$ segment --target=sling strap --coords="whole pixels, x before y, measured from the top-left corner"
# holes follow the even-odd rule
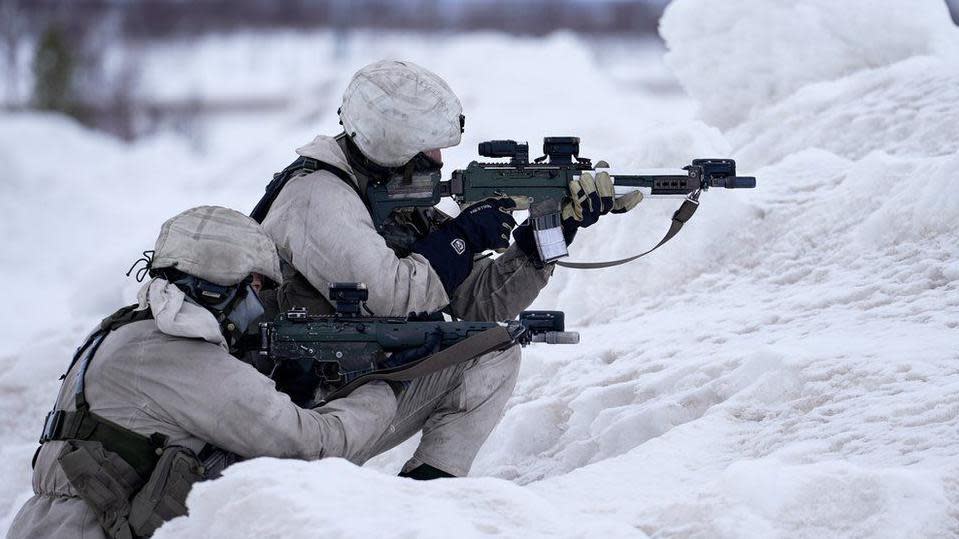
[[[564,261],[561,260],[556,262],[558,266],[575,269],[598,269],[618,266],[640,258],[651,253],[667,242],[679,233],[685,223],[691,218],[698,208],[699,204],[699,190],[688,196],[683,202],[679,209],[675,211],[672,217],[670,227],[665,236],[652,248],[642,253],[629,257],[613,261],[599,262],[586,262]]]
[[[456,343],[441,351],[414,362],[390,369],[384,369],[360,376],[328,395],[320,405],[333,400],[347,396],[359,386],[374,380],[398,382],[408,381],[431,374],[470,360],[494,351],[502,350],[514,344],[514,339],[505,327],[497,326],[481,332]]]
[[[282,171],[275,174],[272,181],[267,185],[265,194],[257,204],[249,216],[259,223],[262,223],[280,192],[292,178],[299,176],[301,172],[307,174],[322,170],[333,174],[345,182],[358,192],[353,180],[347,172],[328,163],[304,156],[300,156]]]
[[[41,445],[49,441],[83,440],[99,442],[108,450],[117,454],[133,468],[144,479],[148,478],[168,437],[157,433],[147,437],[108,420],[91,411],[85,393],[85,377],[90,363],[103,341],[109,333],[130,323],[153,319],[150,309],[136,310],[137,305],[130,305],[119,310],[102,321],[99,327],[75,353],[68,372],[81,360],[74,397],[76,409],[72,411],[55,409],[47,414],[39,442]]]

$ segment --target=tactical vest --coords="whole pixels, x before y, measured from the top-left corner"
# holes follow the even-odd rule
[[[152,319],[152,312],[148,309],[137,312],[135,304],[121,309],[102,321],[99,327],[76,352],[67,373],[80,362],[75,391],[75,411],[54,409],[47,415],[40,440],[41,447],[49,441],[63,441],[64,445],[57,459],[70,484],[93,510],[108,536],[125,539],[150,536],[163,522],[187,513],[185,501],[192,484],[204,478],[204,469],[197,457],[190,449],[178,446],[166,446],[167,437],[159,433],[145,436],[110,421],[93,412],[85,396],[85,376],[91,362],[104,339],[113,331],[128,324]],[[39,448],[33,462],[35,466]]]

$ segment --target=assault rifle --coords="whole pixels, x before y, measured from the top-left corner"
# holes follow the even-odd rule
[[[530,215],[540,257],[546,263],[568,256],[566,243],[561,230],[561,210],[563,199],[569,195],[569,183],[584,172],[609,167],[602,160],[594,166],[590,159],[579,157],[579,137],[546,137],[543,146],[543,156],[529,161],[529,144],[508,140],[497,140],[480,143],[478,149],[480,156],[492,158],[508,158],[510,162],[470,162],[466,169],[454,171],[449,181],[416,185],[383,185],[371,187],[368,192],[374,223],[378,228],[383,226],[390,213],[397,208],[434,206],[444,197],[451,197],[461,204],[471,204],[493,196],[527,197],[530,201]],[[626,175],[611,173],[617,196],[638,188],[647,196],[685,197],[687,201],[677,212],[667,237],[651,250],[640,255],[612,263],[578,263],[558,262],[562,266],[582,268],[606,267],[632,260],[648,253],[675,235],[696,209],[700,193],[711,188],[741,189],[756,187],[756,178],[736,176],[736,162],[730,159],[696,159],[682,170]]]
[[[259,357],[254,361],[257,369],[274,379],[279,390],[289,394],[295,403],[305,407],[317,404],[317,395],[325,402],[342,397],[361,385],[372,380],[406,381],[432,373],[490,352],[505,349],[515,344],[526,345],[536,342],[551,344],[574,344],[579,342],[579,333],[565,331],[563,313],[558,311],[525,311],[517,319],[506,323],[423,320],[412,317],[379,317],[360,314],[369,293],[362,283],[333,283],[330,288],[330,299],[335,302],[335,313],[331,315],[312,315],[300,308],[283,313],[274,321],[260,324]]]

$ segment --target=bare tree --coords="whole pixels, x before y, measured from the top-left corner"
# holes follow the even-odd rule
[[[19,0],[0,0],[0,52],[3,58],[2,62],[5,67],[4,79],[6,84],[5,95],[7,104],[11,106],[17,106],[21,104],[20,91],[20,51],[28,30],[26,10],[22,8]]]

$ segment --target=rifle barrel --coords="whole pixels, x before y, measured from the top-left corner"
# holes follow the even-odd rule
[[[756,177],[747,177],[729,176],[731,177],[715,178],[710,181],[710,187],[720,187],[729,189],[752,188],[756,187]]]
[[[632,174],[626,175],[612,174],[616,195],[622,195],[632,191],[639,190],[647,196],[653,195],[660,196],[684,196],[700,188],[700,180],[689,175],[686,171],[680,170],[662,169],[664,170],[649,171],[644,174]]]

